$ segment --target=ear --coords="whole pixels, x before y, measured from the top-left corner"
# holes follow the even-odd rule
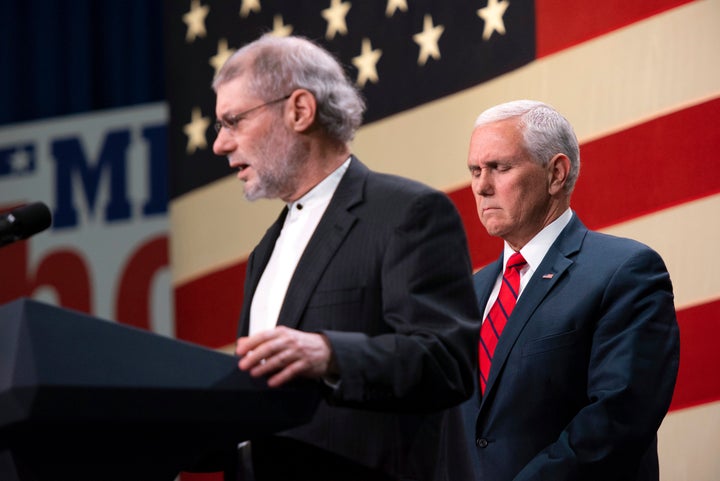
[[[562,191],[566,183],[570,170],[570,159],[564,154],[556,154],[549,162],[547,167],[548,181],[548,190],[551,195],[555,195]]]
[[[310,91],[303,89],[295,89],[288,100],[287,117],[291,125],[291,128],[297,132],[305,132],[309,130],[315,122],[317,105],[315,97]]]

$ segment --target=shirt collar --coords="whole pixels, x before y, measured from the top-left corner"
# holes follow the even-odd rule
[[[531,271],[534,271],[540,264],[551,246],[572,218],[573,212],[569,207],[564,213],[544,228],[529,241],[520,251],[523,257],[526,261]],[[503,271],[510,257],[515,251],[505,241],[504,248]]]
[[[328,205],[342,178],[349,166],[352,157],[348,157],[348,159],[303,196],[297,200],[287,204],[290,213],[296,212],[307,207],[312,208],[322,204]]]

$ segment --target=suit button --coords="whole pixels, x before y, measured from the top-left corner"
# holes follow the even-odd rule
[[[476,445],[477,447],[484,448],[488,446],[488,442],[486,439],[482,438],[476,438]]]

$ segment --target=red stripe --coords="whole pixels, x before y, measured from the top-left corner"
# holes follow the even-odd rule
[[[236,340],[237,325],[243,299],[243,288],[246,266],[246,262],[222,269],[175,288],[176,338],[215,348],[226,345]]]
[[[665,11],[690,2],[692,0],[647,0],[639,1],[617,0],[578,0],[571,2],[564,0],[535,0],[536,22],[536,57],[542,57],[573,46]]]
[[[675,410],[720,400],[720,376],[718,372],[720,365],[720,350],[717,345],[720,335],[720,299],[709,303],[678,311],[678,320],[680,327],[681,344],[680,367],[675,392],[670,409]]]
[[[118,286],[118,292],[115,305],[116,318],[118,322],[151,331],[151,300],[152,284],[156,273],[168,267],[168,237],[163,234],[143,242],[130,257],[122,272]]]
[[[670,114],[583,145],[581,149],[582,166],[581,173],[572,201],[573,207],[589,228],[597,229],[720,192],[720,166],[717,162],[717,153],[720,149],[720,98]]]

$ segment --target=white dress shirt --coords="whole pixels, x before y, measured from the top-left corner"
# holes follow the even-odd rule
[[[350,157],[344,163],[300,199],[288,204],[288,212],[268,263],[260,279],[251,303],[249,335],[275,327],[291,279],[299,260],[350,163]]]
[[[520,252],[527,263],[520,271],[520,289],[518,295],[518,299],[535,271],[539,266],[551,246],[571,219],[573,214],[572,210],[569,207],[564,213],[544,228],[523,247]],[[496,282],[485,308],[483,316],[483,321],[487,316],[488,312],[498,296],[504,271],[510,256],[516,252],[505,241],[504,250],[503,269]]]

